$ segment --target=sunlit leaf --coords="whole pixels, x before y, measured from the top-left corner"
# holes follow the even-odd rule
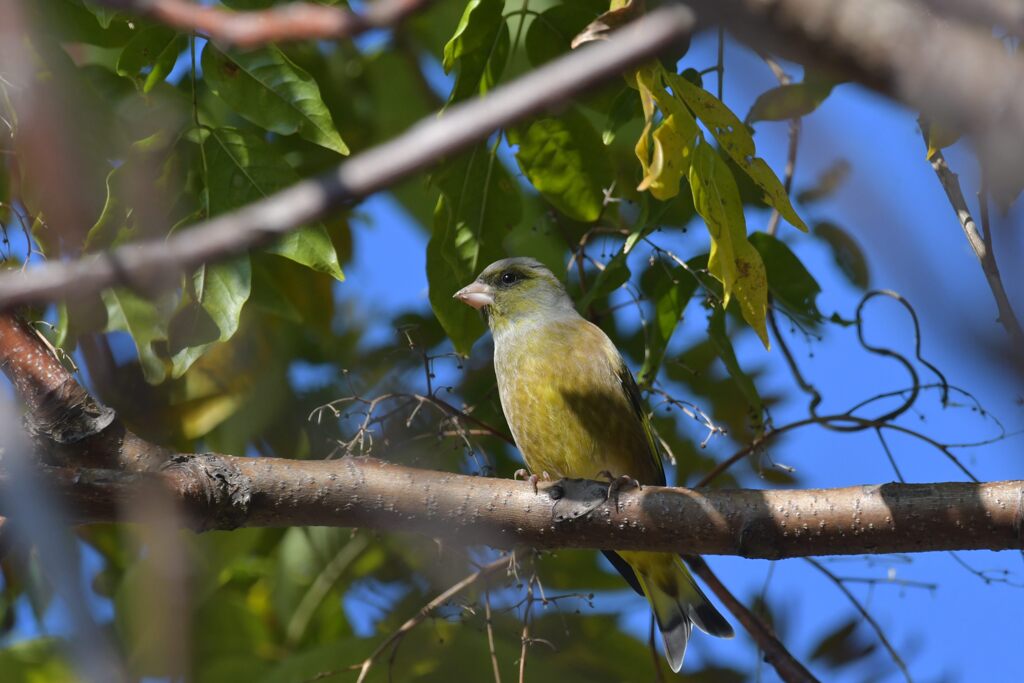
[[[698,131],[696,122],[686,114],[671,114],[655,129],[652,136],[654,149],[650,163],[645,169],[645,175],[637,189],[641,191],[649,189],[654,197],[661,200],[667,200],[676,196],[679,192],[681,179],[688,175],[692,154]]]
[[[768,285],[764,264],[759,253],[748,241],[742,205],[737,187],[728,167],[715,150],[705,143],[697,145],[689,174],[695,207],[707,225],[711,238],[711,248],[708,271],[723,284],[724,306],[728,305],[734,295],[744,318],[758,334],[767,349],[769,345],[766,323]]]
[[[449,98],[450,102],[461,100],[487,91],[497,82],[504,68],[511,47],[508,26],[502,14],[504,6],[503,0],[471,0],[467,5],[455,32],[444,48],[442,66],[448,73],[458,64],[459,68],[455,84]]]
[[[204,80],[213,92],[226,102],[236,113],[266,130],[282,135],[297,134],[309,141],[344,155],[350,153],[347,145],[343,142],[323,101],[317,84],[308,73],[289,60],[279,48],[272,46],[252,50],[223,52],[211,43],[207,43],[201,56]]]
[[[152,384],[160,383],[165,379],[167,372],[165,361],[153,347],[154,343],[167,339],[167,320],[171,317],[167,305],[158,305],[126,289],[104,290],[102,297],[107,309],[108,322],[107,331],[125,331],[130,334],[138,352],[141,367],[146,381]]]
[[[754,142],[749,130],[724,104],[710,93],[676,74],[665,71],[665,78],[668,84],[711,132],[726,153],[763,191],[765,203],[778,211],[790,224],[806,232],[807,227],[794,210],[782,183],[764,160],[757,157]]]
[[[524,173],[537,190],[562,213],[576,221],[591,222],[598,218],[603,208],[603,190],[611,185],[612,171],[600,138],[588,120],[575,109],[569,109],[557,117],[538,119],[524,127],[510,132],[510,141],[518,146],[516,157]]]
[[[226,212],[267,196],[297,181],[298,177],[288,164],[262,139],[246,131],[229,128],[217,128],[209,130],[202,143],[206,154],[207,176],[210,214],[215,215]],[[264,250],[270,253],[277,254],[340,280],[344,279],[335,249],[323,224],[314,224],[289,233]]]

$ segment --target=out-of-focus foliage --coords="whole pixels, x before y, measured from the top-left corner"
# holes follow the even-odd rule
[[[424,259],[432,311],[417,308],[383,320],[344,277],[359,207],[293,233],[271,246],[199,269],[160,296],[121,287],[56,309],[54,341],[83,360],[95,391],[143,436],[180,449],[301,458],[368,453],[419,466],[509,475],[519,465],[511,448],[409,394],[430,391],[457,407],[471,406],[475,420],[505,430],[486,349],[462,361],[486,328],[479,314],[450,297],[491,261],[508,255],[535,255],[565,279],[581,311],[615,338],[655,405],[661,386],[687,396],[739,445],[763,433],[774,395],[758,387],[760,368],[743,366],[733,344],[754,333],[767,347],[769,305],[811,330],[828,323],[817,308],[818,283],[782,238],[748,231],[744,209],[772,208],[797,229],[808,230],[776,174],[755,152],[754,132],[700,82],[709,66],[668,54],[548,115],[517,124],[390,191],[430,239]],[[447,104],[479,97],[508,79],[567,52],[573,38],[610,6],[601,0],[548,0],[535,6],[498,0],[436,3],[381,40],[286,44],[240,52],[81,0],[36,0],[29,5],[36,31],[26,40],[37,85],[76,113],[67,124],[77,167],[88,170],[73,186],[83,230],[61,225],[29,165],[10,163],[18,148],[0,162],[0,220],[8,231],[23,221],[45,258],[65,258],[144,238],[158,238],[257,200],[382,142]],[[192,676],[200,682],[290,683],[355,679],[351,669],[433,596],[473,570],[466,551],[419,539],[330,529],[246,530],[153,540],[114,525],[82,529],[80,539],[100,561],[91,586],[114,609],[108,628],[136,677]],[[533,603],[527,681],[649,681],[652,658],[646,643],[620,630],[614,617],[591,609],[589,593],[624,589],[593,553],[564,551],[521,566],[519,579],[499,574],[490,582],[496,657],[505,680],[515,680],[522,640],[523,586],[533,571],[546,589],[569,597]],[[480,681],[493,676],[480,585],[406,636],[376,664],[369,680]],[[69,679],[60,641],[47,638],[12,642],[0,650],[0,679],[14,683]],[[715,464],[696,444],[708,434],[679,415],[692,409],[671,403],[653,413],[658,436],[690,482]],[[4,561],[0,629],[29,629],[12,605],[27,599],[36,618],[46,614],[51,597],[37,565],[10,558]],[[788,118],[812,112],[831,87],[806,82],[768,91],[758,101],[747,122]],[[868,267],[854,237],[822,220],[811,231],[833,249],[838,267],[858,288],[868,286]],[[827,667],[856,664],[871,652],[853,625],[823,637],[813,655]],[[751,656],[687,670],[692,680],[747,681]],[[669,250],[690,223],[708,227],[696,247],[679,255]],[[154,543],[166,545],[181,564],[173,569],[154,563]],[[647,326],[616,313],[629,299],[634,292]],[[268,8],[275,0],[224,0],[233,9]],[[366,400],[389,392],[397,395],[368,417]],[[681,321],[699,318],[697,335],[680,337]],[[18,125],[5,95],[0,102],[6,120]],[[27,256],[4,253],[11,266]],[[101,369],[117,358],[115,374]]]

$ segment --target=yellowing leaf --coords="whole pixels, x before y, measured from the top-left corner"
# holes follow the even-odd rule
[[[653,134],[654,150],[650,165],[644,165],[645,175],[637,189],[641,191],[649,189],[654,197],[663,201],[678,195],[681,178],[688,173],[694,144],[698,132],[696,122],[691,118],[680,118],[674,114],[666,118]],[[646,147],[646,135],[643,139]]]
[[[961,136],[959,132],[940,125],[931,123],[921,118],[919,122],[925,132],[925,135],[928,147],[926,157],[930,161],[937,152],[957,142]]]
[[[806,233],[808,228],[796,213],[781,181],[763,159],[757,158],[753,139],[748,129],[728,107],[710,93],[676,74],[665,72],[664,77],[673,91],[694,113],[699,120],[710,130],[722,148],[729,156],[764,192],[764,202],[777,210],[785,220]]]
[[[766,348],[770,347],[766,325],[768,284],[765,267],[760,255],[748,240],[740,195],[729,168],[714,149],[706,143],[697,144],[689,171],[689,178],[696,210],[706,222],[711,238],[711,248],[708,265],[708,272],[723,284],[725,307],[735,295],[745,320],[758,334]]]

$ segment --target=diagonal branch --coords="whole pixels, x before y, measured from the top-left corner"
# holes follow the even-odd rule
[[[147,17],[184,32],[199,32],[217,41],[247,47],[282,41],[344,39],[374,29],[391,28],[428,4],[432,0],[378,0],[368,3],[365,11],[359,14],[344,7],[318,4],[310,2],[296,2],[260,10],[234,11],[189,0],[97,0],[99,3]]]
[[[788,683],[817,683],[817,679],[784,646],[767,624],[736,598],[713,572],[704,560],[697,556],[684,556],[686,562],[693,572],[698,575],[751,636],[765,656],[765,661],[772,665],[782,680]]]
[[[997,306],[999,321],[1009,335],[1015,348],[1019,350],[1024,349],[1024,330],[1014,311],[1002,281],[995,255],[991,248],[991,241],[984,238],[981,234],[964,196],[957,175],[949,167],[941,150],[936,149],[931,153],[930,162],[955,212],[969,244],[978,259]],[[981,201],[988,202],[987,197],[983,196]]]
[[[617,31],[609,40],[585,46],[491,92],[488,96],[448,108],[443,116],[429,115],[402,135],[353,157],[322,177],[308,179],[240,209],[176,233],[165,239],[138,242],[69,262],[47,262],[25,273],[0,273],[0,310],[25,303],[40,303],[95,292],[116,284],[124,284],[146,291],[177,286],[180,276],[204,263],[220,261],[251,248],[266,244],[293,230],[325,217],[331,212],[436,164],[439,159],[460,151],[485,138],[498,129],[565,102],[592,87],[609,80],[686,37],[693,25],[692,13],[683,7],[664,7]]]

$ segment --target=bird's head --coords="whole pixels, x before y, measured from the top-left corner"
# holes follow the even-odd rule
[[[496,331],[509,325],[525,321],[537,321],[571,312],[575,315],[575,309],[562,284],[549,269],[535,259],[520,257],[501,260],[488,265],[475,281],[455,293],[454,298],[485,312],[491,329]]]

